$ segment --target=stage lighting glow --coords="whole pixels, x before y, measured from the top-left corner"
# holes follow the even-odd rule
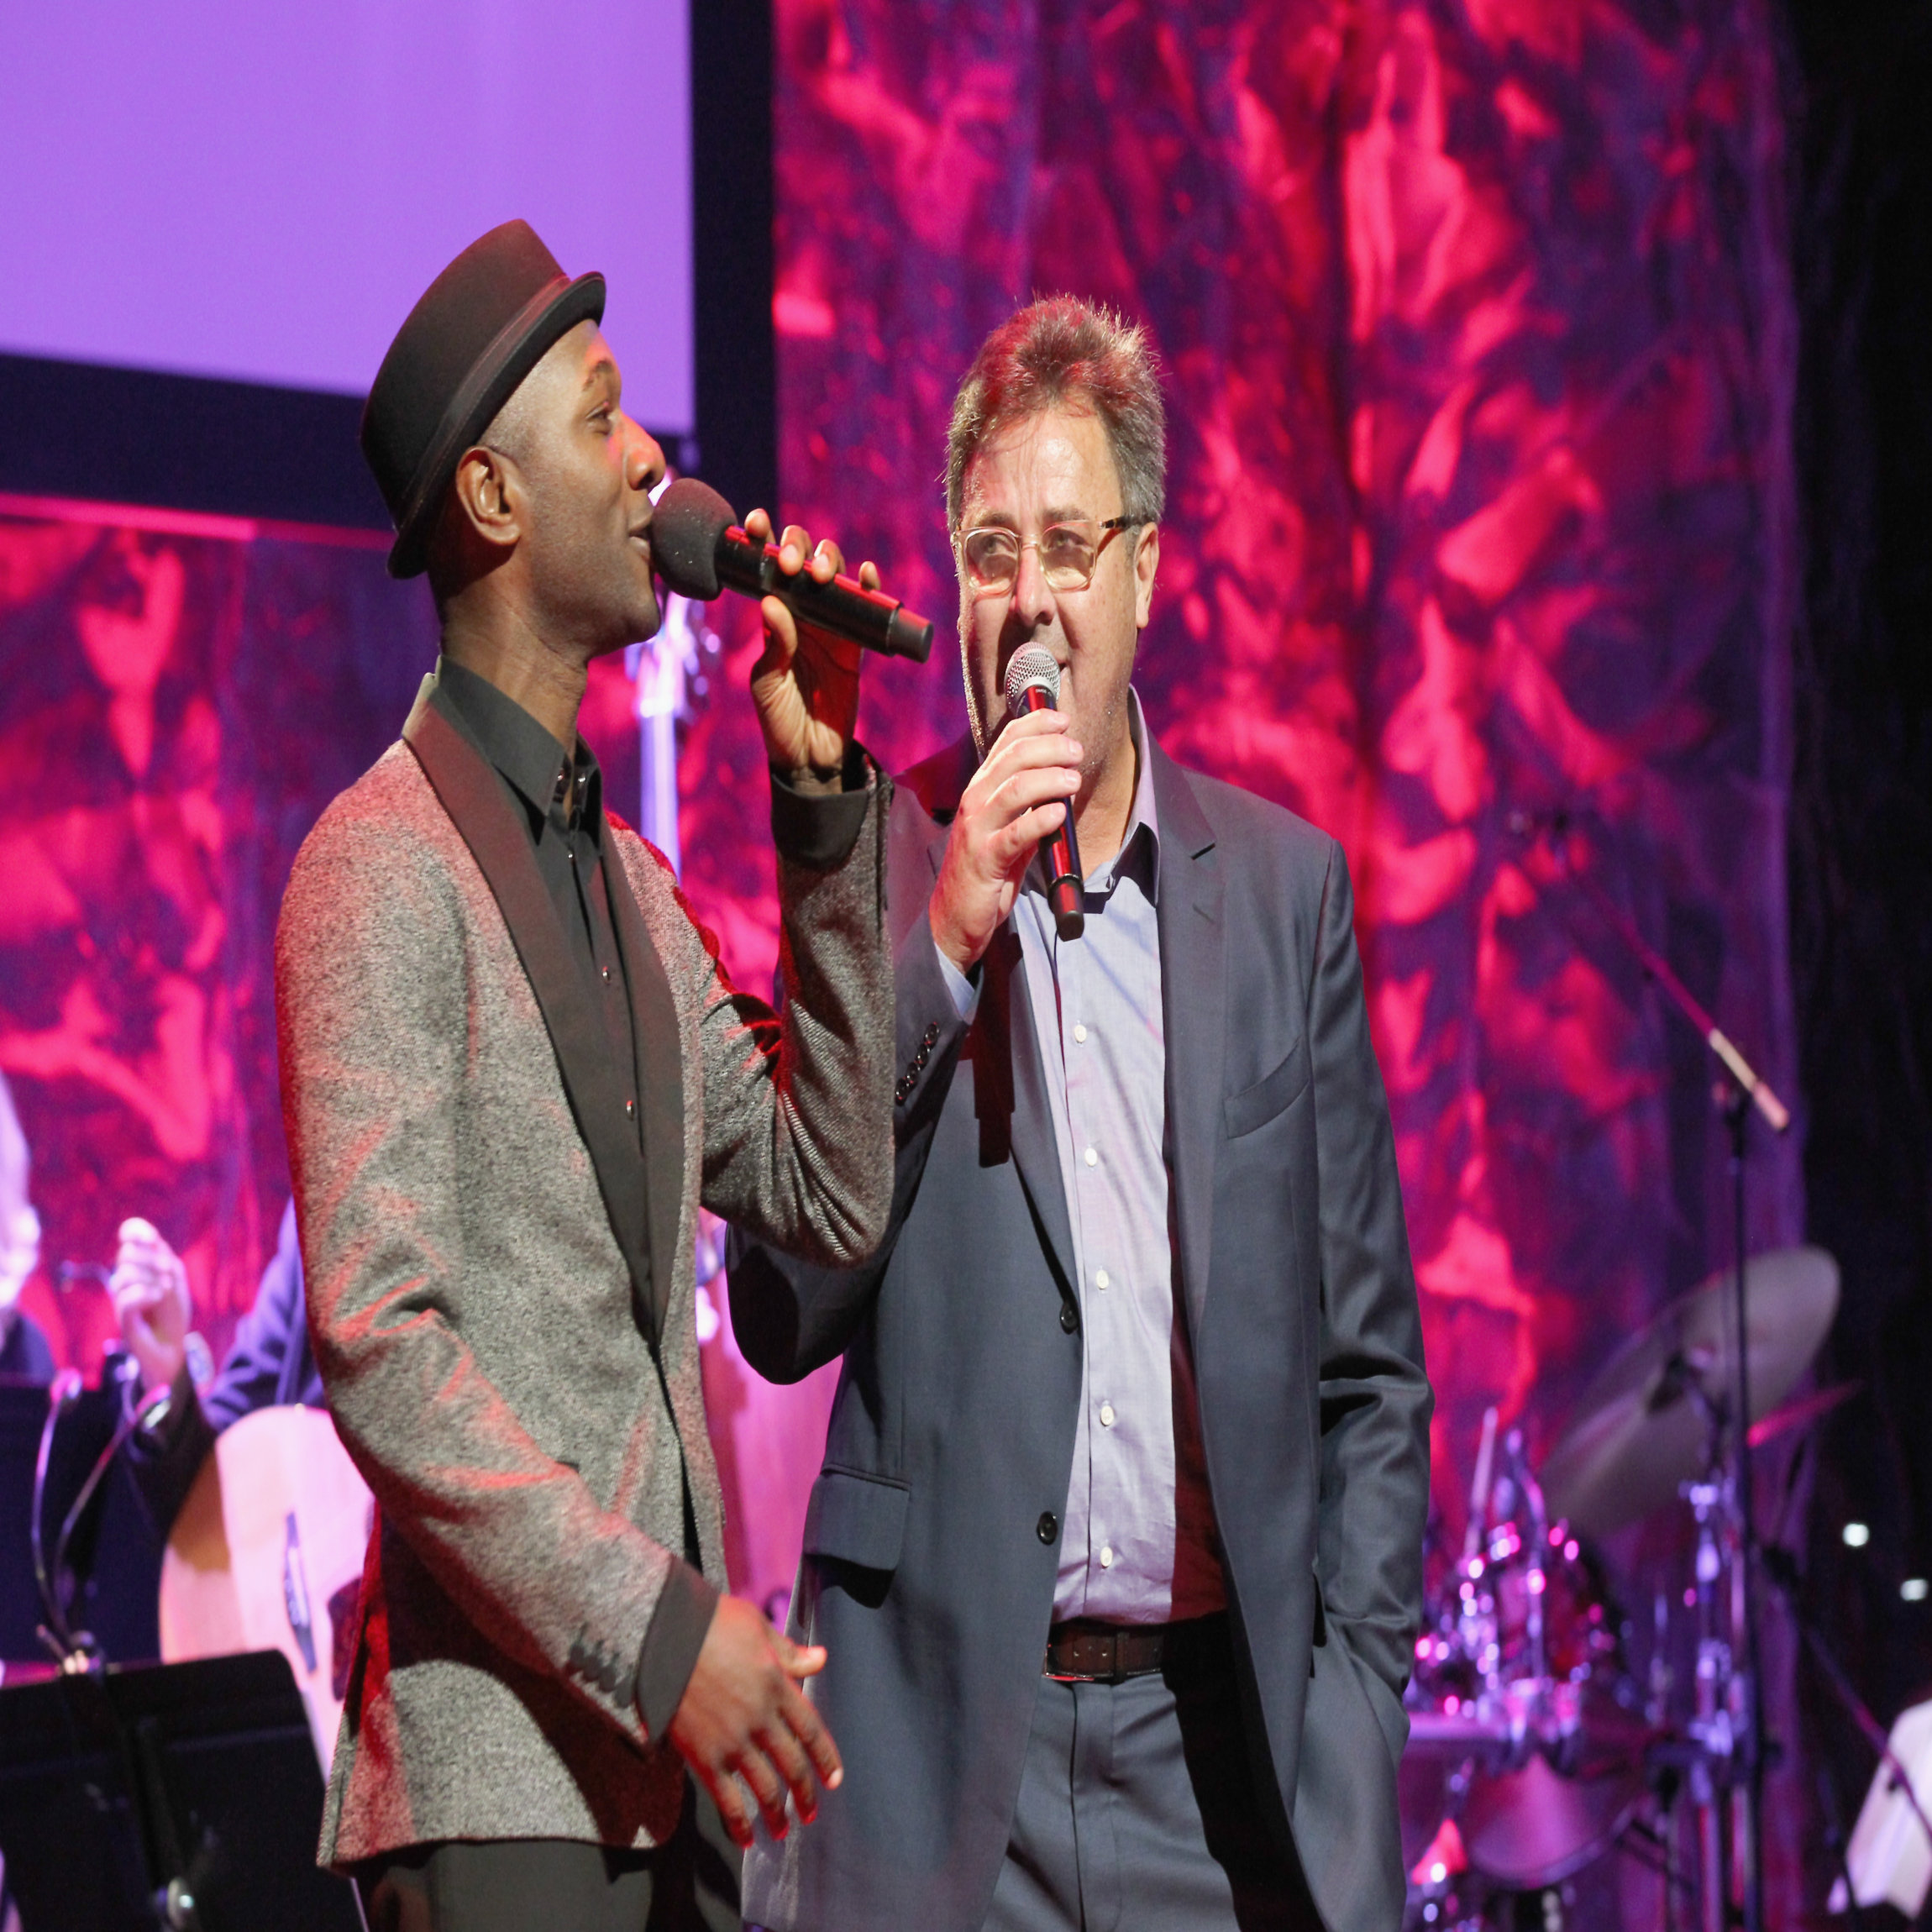
[[[1853,1520],[1845,1524],[1841,1531],[1842,1542],[1848,1547],[1855,1549],[1865,1547],[1870,1541],[1871,1533],[1869,1525],[1861,1521]]]
[[[1914,1577],[1903,1580],[1900,1588],[1900,1595],[1903,1600],[1911,1603],[1919,1603],[1927,1600],[1929,1587],[1927,1578]]]

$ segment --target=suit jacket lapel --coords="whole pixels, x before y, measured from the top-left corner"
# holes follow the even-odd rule
[[[1221,1138],[1226,995],[1224,879],[1214,833],[1183,770],[1156,745],[1151,746],[1163,858],[1157,921],[1160,937],[1165,1042],[1168,1158],[1175,1189],[1179,1270],[1193,1333],[1199,1335],[1210,1271],[1215,1159]]]
[[[623,1094],[575,957],[536,863],[527,830],[499,775],[436,696],[428,680],[402,733],[436,794],[474,856],[504,919],[547,1027],[575,1119],[591,1159],[615,1236],[637,1285],[645,1278],[647,1208],[643,1178],[623,1110]]]
[[[974,1054],[976,1103],[981,1116],[982,1158],[998,1158],[1000,1126],[1066,1293],[1077,1298],[1071,1227],[1041,1041],[1035,1026],[1021,943],[1014,918],[1009,917],[985,954],[981,1003],[974,1029],[985,1050]],[[939,827],[948,826],[976,764],[969,739],[963,739],[906,780]],[[930,843],[929,857],[935,879],[946,843],[943,829]]]
[[[632,1008],[637,1090],[643,1117],[654,1332],[662,1334],[677,1259],[683,1198],[685,1117],[680,1031],[669,979],[637,905],[627,875],[606,837],[602,863],[607,895],[617,933]]]
[[[1010,1132],[1011,1152],[1062,1281],[1063,1290],[1078,1298],[1069,1215],[1040,1039],[1035,1025],[1020,939],[1011,918],[995,937],[986,956],[988,1016],[1005,1034],[1012,1084]]]

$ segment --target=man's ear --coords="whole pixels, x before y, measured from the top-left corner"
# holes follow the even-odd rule
[[[486,545],[507,552],[520,540],[529,510],[526,482],[513,459],[487,445],[477,444],[466,450],[459,459],[453,485],[454,504],[460,520]]]
[[[1152,598],[1159,559],[1159,528],[1158,524],[1148,524],[1140,532],[1133,561],[1136,585],[1136,627],[1143,629],[1150,619]]]

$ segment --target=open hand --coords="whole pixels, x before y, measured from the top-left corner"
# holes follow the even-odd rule
[[[123,1342],[139,1366],[144,1392],[171,1385],[185,1364],[186,1338],[192,1319],[192,1305],[185,1268],[180,1257],[150,1221],[132,1216],[120,1225],[117,1254],[108,1285]]]
[[[711,1795],[733,1840],[743,1848],[752,1844],[753,1822],[739,1781],[749,1788],[773,1838],[786,1835],[788,1795],[806,1824],[816,1815],[818,1788],[835,1789],[843,1778],[840,1757],[833,1740],[797,1685],[824,1667],[827,1653],[821,1647],[795,1646],[748,1603],[727,1596],[719,1600],[696,1666],[669,1729],[670,1740]]]
[[[772,767],[793,780],[838,772],[856,727],[858,692],[859,648],[798,621],[787,606],[769,596],[761,601],[766,647],[753,668],[751,685]],[[840,548],[828,538],[814,546],[806,529],[790,524],[780,539],[780,568],[790,575],[806,570],[817,582],[828,582],[844,569]],[[772,542],[770,520],[761,508],[745,518],[745,532],[756,543]],[[879,584],[876,565],[865,564],[858,580],[870,589]]]
[[[1068,735],[1064,714],[1048,709],[1026,714],[1006,724],[967,786],[949,831],[940,870],[929,904],[929,921],[936,945],[963,974],[979,960],[1011,910],[1025,872],[1042,839],[1062,824],[1079,788],[1081,745]]]

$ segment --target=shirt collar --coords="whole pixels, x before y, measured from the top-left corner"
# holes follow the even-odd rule
[[[558,741],[530,713],[485,678],[444,656],[438,663],[438,685],[487,758],[523,801],[532,815],[533,832],[540,837],[543,823],[569,822],[568,800],[558,796],[566,761]],[[575,791],[576,818],[594,841],[598,839],[602,822],[601,769],[580,735],[569,760],[570,785]]]
[[[1088,878],[1087,891],[1106,895],[1122,874],[1134,876],[1150,904],[1158,904],[1160,848],[1157,806],[1147,732],[1137,692],[1130,686],[1128,695],[1130,734],[1137,760],[1137,782],[1133,802],[1120,851]]]
[[[1084,882],[1089,896],[1106,897],[1121,876],[1133,876],[1150,905],[1158,905],[1160,864],[1159,833],[1148,738],[1137,694],[1130,685],[1128,694],[1130,736],[1136,758],[1137,780],[1134,798],[1121,848],[1110,860],[1090,873]],[[1045,878],[1041,861],[1037,857],[1024,878],[1026,888],[1044,893]]]

